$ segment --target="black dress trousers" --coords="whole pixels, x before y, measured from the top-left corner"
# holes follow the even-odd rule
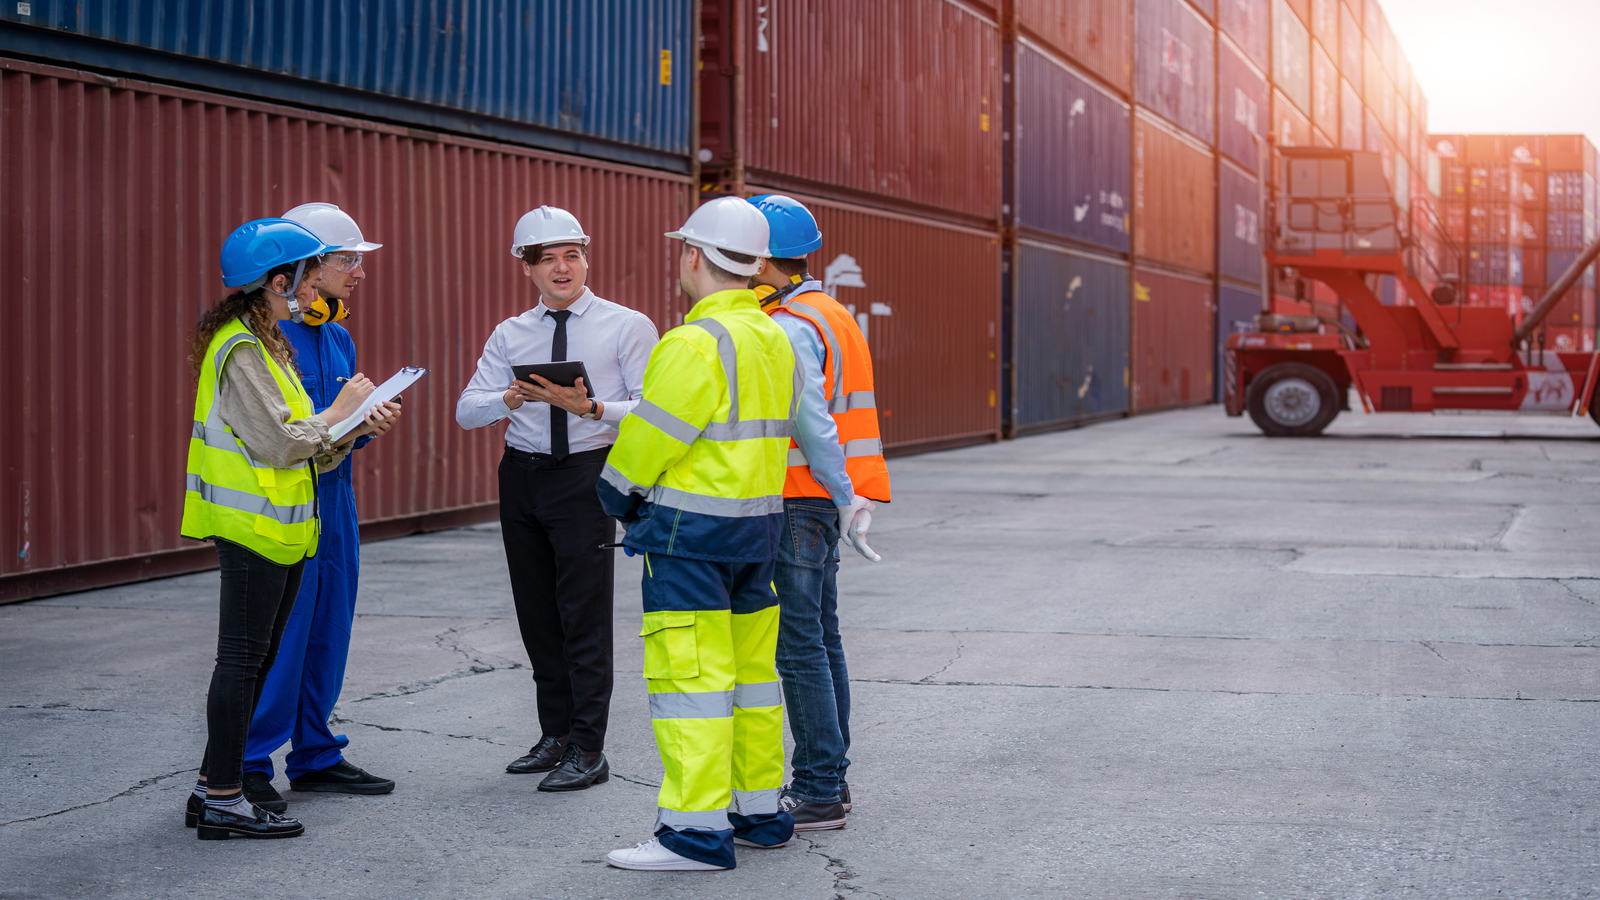
[[[550,455],[525,453],[508,446],[499,467],[500,515],[512,589],[521,634],[533,670],[540,727],[544,736],[571,735],[571,742],[588,751],[603,751],[613,684],[613,615],[614,551],[599,547],[615,540],[615,522],[601,507],[595,490],[610,448],[573,453],[558,461]]]

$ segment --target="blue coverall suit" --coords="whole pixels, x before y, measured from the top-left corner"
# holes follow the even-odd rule
[[[301,586],[275,661],[266,678],[247,741],[243,770],[274,775],[271,754],[288,741],[293,745],[285,764],[289,780],[339,764],[348,738],[330,733],[329,718],[341,692],[353,621],[359,568],[359,539],[357,515],[351,479],[352,461],[348,455],[335,470],[319,475],[317,491],[321,530],[317,555],[307,561]],[[336,380],[356,374],[356,350],[347,329],[335,322],[316,326],[285,321],[278,323],[293,346],[302,381],[318,413],[329,407],[344,385]],[[372,437],[363,435],[354,442],[355,449],[364,446]]]

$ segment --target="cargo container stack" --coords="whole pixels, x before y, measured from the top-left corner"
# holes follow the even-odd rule
[[[1519,322],[1576,258],[1595,233],[1595,147],[1581,135],[1526,135],[1432,134],[1427,139],[1440,161],[1443,218],[1452,237],[1464,246],[1464,304],[1502,309]],[[1554,349],[1593,349],[1595,323],[1595,269],[1592,265],[1531,339]]]

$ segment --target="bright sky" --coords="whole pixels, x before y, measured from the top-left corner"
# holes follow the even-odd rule
[[[1383,9],[1427,96],[1430,131],[1436,133],[1583,133],[1600,145],[1600,0],[1382,0]]]

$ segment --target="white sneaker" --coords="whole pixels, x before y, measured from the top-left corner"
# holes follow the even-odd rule
[[[726,868],[687,858],[678,854],[663,846],[657,837],[628,849],[619,849],[610,852],[607,857],[607,864],[624,869],[658,871],[720,871]]]

